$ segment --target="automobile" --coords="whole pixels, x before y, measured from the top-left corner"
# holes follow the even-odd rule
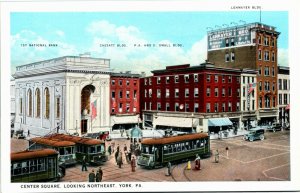
[[[266,129],[266,130],[276,132],[277,131],[281,131],[282,129],[282,125],[279,123],[273,123],[273,124]]]
[[[252,142],[253,141],[258,139],[263,140],[265,139],[264,134],[264,129],[258,128],[253,128],[248,131],[250,132],[244,135],[244,140],[248,140]]]

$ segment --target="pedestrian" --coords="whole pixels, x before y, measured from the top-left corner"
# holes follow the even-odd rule
[[[111,148],[111,145],[108,146],[108,152],[110,156],[112,152]]]
[[[99,168],[96,175],[96,182],[101,182],[102,180],[103,174],[103,172],[100,166]]]
[[[131,160],[131,164],[132,172],[135,172],[136,164],[136,160],[134,156],[133,156]]]
[[[219,153],[217,148],[215,155],[215,162],[218,163],[219,163]]]
[[[28,128],[28,132],[27,137],[30,137],[30,130]]]
[[[86,160],[87,162],[86,157],[87,156],[83,156],[82,163],[82,171],[87,171],[87,165]]]
[[[92,170],[88,177],[89,178],[89,182],[95,182],[95,174],[93,168]]]
[[[200,160],[202,159],[200,157],[197,153],[195,161],[195,170],[201,170],[201,164]]]
[[[123,153],[125,153],[126,162],[129,163],[129,155],[127,151]]]
[[[167,167],[167,174],[165,175],[170,176],[171,174],[171,164],[172,163],[168,162]]]
[[[115,154],[115,161],[117,164],[117,160],[119,155],[119,151],[116,151]]]
[[[120,151],[117,159],[117,163],[119,167],[120,169],[122,164],[123,164],[122,155],[122,151],[121,153]]]
[[[124,147],[123,151],[124,150],[125,153],[127,151],[127,147],[125,143]]]
[[[124,130],[122,129],[120,130],[121,136],[122,138],[123,136]]]
[[[118,143],[116,151],[118,151],[119,153],[120,147]]]
[[[115,144],[114,140],[111,144],[111,147],[113,153],[114,151]]]
[[[132,155],[131,150],[129,150],[128,155],[129,161],[131,161]]]
[[[227,158],[228,160],[229,158],[229,150],[228,146],[224,149],[226,150]]]

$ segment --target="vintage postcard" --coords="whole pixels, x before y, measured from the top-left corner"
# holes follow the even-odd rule
[[[260,1],[217,1],[210,1],[66,1],[60,2],[40,1],[1,2],[1,192],[104,192],[216,191],[299,191],[299,143],[297,125],[297,81],[298,59],[297,14],[295,1],[290,0],[283,4]]]

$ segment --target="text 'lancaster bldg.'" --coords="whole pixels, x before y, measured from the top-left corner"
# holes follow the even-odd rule
[[[256,84],[258,116],[257,117],[260,123],[268,123],[278,119],[277,100],[277,40],[280,33],[276,31],[274,27],[260,23],[251,23],[249,24],[242,25],[209,31],[208,34],[208,60],[217,66],[233,68],[249,68],[258,71]]]
[[[110,59],[92,58],[87,54],[79,56],[67,56],[23,65],[16,68],[16,72],[13,76],[15,79],[15,103],[16,107],[15,111],[16,115],[15,120],[15,130],[22,130],[26,132],[30,129],[30,134],[37,135],[44,135],[55,129],[61,132],[85,134],[102,131],[109,131],[110,123],[110,107],[109,103],[110,93],[110,74],[109,70],[110,66]]]

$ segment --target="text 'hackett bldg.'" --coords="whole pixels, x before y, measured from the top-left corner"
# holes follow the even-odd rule
[[[37,135],[44,135],[50,132],[54,129],[57,130],[66,129],[70,133],[86,133],[104,131],[109,131],[110,117],[110,105],[108,105],[110,100],[110,75],[109,71],[110,67],[110,59],[91,58],[82,54],[80,57],[74,56],[67,56],[29,64],[16,67],[16,73],[13,75],[15,79],[15,99],[16,107],[15,126],[15,130],[30,130],[31,133]]]

